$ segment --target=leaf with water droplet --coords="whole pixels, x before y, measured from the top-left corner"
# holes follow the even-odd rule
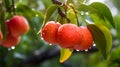
[[[102,54],[103,54],[104,58],[108,58],[107,57],[111,49],[112,45],[112,36],[108,28],[103,25],[99,24],[88,24],[87,26],[90,30],[93,36],[95,44],[96,44],[96,46]]]
[[[63,48],[61,48],[60,51],[60,63],[62,63],[66,61],[72,54],[73,51],[69,49]]]
[[[43,23],[42,27],[43,27],[53,14],[59,6],[57,5],[52,5],[50,6],[49,6],[45,14]]]
[[[115,25],[113,20],[112,14],[109,8],[104,4],[99,2],[93,2],[92,4],[89,5],[89,7],[91,7],[93,10],[90,11],[93,11],[93,13],[95,13],[98,14],[100,18],[100,17],[103,18],[103,20],[107,19],[111,25],[115,28]],[[95,10],[95,11],[94,11]],[[102,17],[101,16],[102,16]]]

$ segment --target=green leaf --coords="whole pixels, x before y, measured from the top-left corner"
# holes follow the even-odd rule
[[[120,13],[118,14],[114,17],[114,18],[116,29],[117,33],[117,37],[119,38],[120,41]]]
[[[82,4],[81,3],[77,9],[80,11],[88,12],[89,10],[89,9],[88,5]]]
[[[104,26],[100,24],[95,24],[97,25],[93,24],[88,24],[87,26],[90,30],[93,36],[94,40],[95,43],[100,52],[103,54],[104,58],[108,58],[107,57],[111,49],[112,45],[112,37],[110,31],[108,30],[109,29]]]
[[[111,61],[120,60],[120,47],[118,47],[114,49],[111,54],[110,59]]]
[[[78,8],[79,11],[88,12],[89,12],[90,17],[92,14],[93,14],[99,17],[99,20],[101,20],[105,22],[103,24],[107,25],[109,21],[109,23],[115,28],[115,26],[112,15],[109,9],[105,4],[97,2],[93,2],[92,4],[88,5],[84,4],[80,4]],[[96,18],[92,18],[93,20]],[[92,15],[92,17],[93,17],[93,16]]]
[[[72,52],[70,49],[61,48],[60,51],[60,63],[62,63],[66,61],[72,54],[73,50]]]
[[[44,26],[45,23],[46,25],[46,23],[50,18],[59,6],[57,5],[52,5],[49,7],[48,8],[45,14],[43,24],[42,26]]]
[[[68,19],[69,17],[70,23],[77,24],[77,19],[74,11],[72,7],[68,6],[67,11],[66,13],[68,14],[66,14],[67,16]],[[68,23],[68,22],[67,21],[67,23]]]
[[[4,3],[7,10],[7,11],[11,12],[11,4],[10,0],[3,0]]]
[[[34,30],[39,28],[38,27],[38,26],[35,25],[39,25],[40,26],[42,24],[44,17],[42,13],[42,12],[35,10],[33,10],[26,5],[22,4],[17,4],[16,12],[18,15],[22,15],[26,17],[29,23],[30,27],[30,32],[31,30],[35,37],[39,36],[37,34],[38,30]],[[35,17],[39,18],[39,21],[37,23],[34,19]]]
[[[104,20],[99,17],[99,16],[94,13],[95,14],[90,14],[90,15],[92,19],[95,24],[101,24],[105,26],[110,29],[111,27],[110,23],[109,25],[109,20],[108,22],[106,18],[104,18]]]
[[[93,11],[94,14],[94,12],[98,13],[98,15],[102,15],[104,19],[105,17],[115,29],[115,23],[114,25],[113,18],[111,12],[108,7],[104,4],[99,2],[94,2],[88,6],[90,6],[90,7],[94,8],[95,11]],[[96,12],[96,11],[97,11],[98,12]]]

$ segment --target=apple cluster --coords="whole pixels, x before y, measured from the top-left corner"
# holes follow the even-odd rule
[[[44,26],[41,31],[41,35],[42,39],[43,39],[47,42],[54,45],[60,45],[60,47],[65,48],[73,49],[78,50],[85,50],[91,47],[93,43],[93,38],[91,33],[88,28],[84,26],[80,26],[78,27],[77,25],[70,23],[62,24],[61,26],[61,24],[57,22],[56,24],[55,21],[50,21],[48,22],[44,25]]]
[[[5,22],[7,30],[6,37],[7,38],[3,39],[3,35],[0,29],[0,45],[5,46],[3,47],[9,48],[16,45],[20,42],[21,35],[22,35],[28,32],[29,30],[29,26],[28,22],[25,17],[17,15],[14,16],[10,19]]]

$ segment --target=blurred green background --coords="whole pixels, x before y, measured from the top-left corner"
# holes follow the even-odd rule
[[[105,60],[101,58],[103,56],[98,51],[84,52],[80,52],[82,51],[76,52],[76,50],[73,54],[66,62],[62,63],[59,62],[59,47],[57,46],[50,46],[49,44],[42,40],[41,39],[40,35],[36,33],[40,30],[43,21],[45,12],[48,7],[52,4],[52,1],[50,0],[14,0],[15,4],[17,6],[15,10],[16,13],[22,15],[26,17],[29,22],[31,28],[29,32],[27,34],[23,35],[22,35],[20,43],[15,47],[7,48],[3,48],[5,47],[0,46],[0,67],[120,67],[120,0],[101,0],[101,2],[105,3],[110,9],[113,15],[114,20],[116,27],[114,30],[112,27],[111,31],[113,38],[113,49],[111,50],[111,54],[109,58],[109,60]],[[10,11],[9,8],[12,0],[8,0],[8,1],[4,3],[7,3],[4,8],[8,8],[6,11],[5,18],[6,20],[10,18],[11,16],[9,15]],[[87,4],[88,3],[95,1],[99,1],[97,0],[87,0]],[[68,0],[72,2],[78,1],[76,0]],[[65,0],[59,0],[62,2]],[[85,0],[80,0],[81,2]],[[53,17],[54,19],[54,16]]]

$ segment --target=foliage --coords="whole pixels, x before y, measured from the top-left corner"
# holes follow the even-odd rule
[[[75,67],[81,66],[86,67],[103,67],[101,66],[108,67],[118,67],[120,66],[119,61],[120,60],[119,56],[120,48],[118,47],[120,43],[115,42],[120,40],[120,35],[119,29],[120,31],[119,25],[120,23],[119,18],[120,18],[118,13],[118,15],[114,17],[114,21],[113,22],[113,17],[110,10],[105,4],[98,2],[96,2],[88,4],[83,0],[68,0],[66,4],[60,5],[56,3],[57,4],[52,4],[52,0],[34,0],[36,1],[30,0],[31,1],[24,0],[20,3],[19,0],[13,1],[15,0],[2,0],[2,4],[0,0],[0,28],[2,31],[4,39],[6,38],[6,30],[5,21],[15,15],[21,15],[27,18],[28,21],[30,26],[30,30],[27,34],[23,35],[20,42],[17,46],[9,48],[2,47],[0,44],[0,66],[5,67],[10,67],[14,66],[16,67],[20,65],[24,67],[31,67],[35,65],[37,67],[60,67],[64,66]],[[37,33],[41,31],[39,31],[44,25],[48,20],[54,20],[59,22],[62,24],[67,23],[71,23],[75,24],[79,26],[85,26],[89,28],[92,33],[94,40],[94,45],[95,43],[98,50],[98,51],[91,53],[89,53],[90,48],[87,53],[86,51],[81,51],[77,52],[76,50],[70,51],[69,49],[59,48],[59,46],[51,46],[40,38],[42,37]],[[117,32],[111,32],[111,30],[115,30]],[[59,62],[59,56],[60,56],[60,60],[61,64]],[[94,49],[91,46],[91,50]],[[42,59],[41,57],[46,57]],[[53,59],[51,58],[53,55]],[[16,8],[13,7],[17,6],[16,7]],[[51,59],[49,60],[46,59]],[[59,54],[60,51],[60,55]]]

